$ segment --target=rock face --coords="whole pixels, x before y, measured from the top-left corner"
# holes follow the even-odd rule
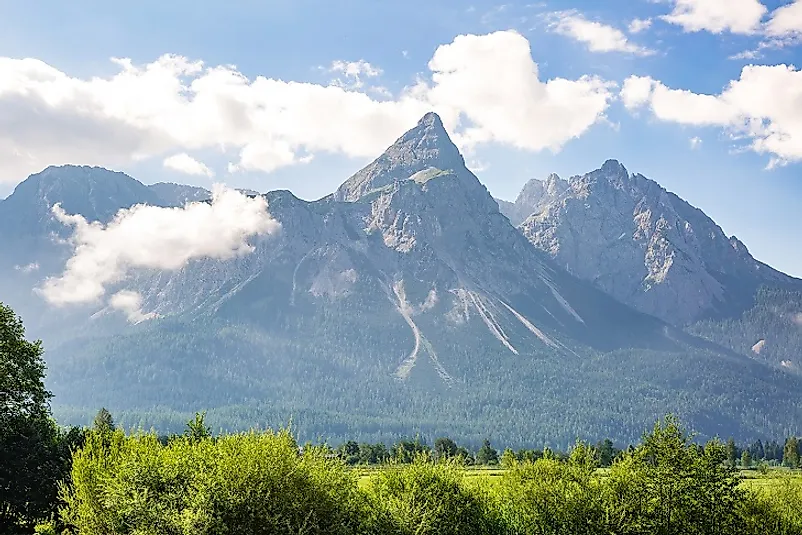
[[[211,192],[204,188],[180,184],[161,182],[148,186],[148,188],[155,193],[160,198],[163,203],[173,206],[181,206],[189,202],[205,201],[212,198]]]
[[[518,226],[531,215],[540,211],[549,204],[556,201],[568,188],[568,183],[555,174],[551,174],[545,181],[533,179],[528,182],[519,194],[514,203],[499,200],[499,205],[502,212],[510,221],[513,225]]]
[[[446,170],[465,166],[463,158],[456,146],[451,142],[439,116],[434,113],[428,113],[419,122],[416,127],[407,132],[376,160],[347,180],[334,194],[334,198],[339,201],[356,201],[368,193],[399,180],[404,180],[418,172],[430,168]]]
[[[534,211],[519,227],[533,245],[547,253],[560,265],[580,278],[590,281],[624,303],[678,325],[684,325],[697,320],[740,313],[752,303],[755,290],[762,284],[786,284],[793,279],[755,260],[744,245],[735,237],[727,237],[719,226],[701,211],[642,175],[629,173],[619,162],[610,160],[596,171],[570,179],[557,195],[536,203]]]

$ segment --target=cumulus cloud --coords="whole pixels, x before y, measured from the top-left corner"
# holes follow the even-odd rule
[[[181,208],[165,208],[143,205],[120,210],[113,220],[105,225],[98,222],[88,222],[80,215],[68,215],[58,204],[53,207],[55,218],[74,229],[69,241],[74,249],[61,276],[47,278],[38,290],[47,301],[55,305],[96,302],[102,299],[109,286],[122,282],[137,269],[176,270],[199,258],[227,259],[250,253],[254,248],[246,241],[252,236],[269,234],[277,231],[281,225],[268,214],[266,201],[261,197],[250,199],[241,193],[218,185],[214,187],[212,203],[194,203]],[[133,315],[138,308],[130,293],[121,293],[110,304]]]
[[[798,37],[802,34],[802,0],[795,0],[791,3],[780,7],[773,11],[768,22],[765,24],[765,32],[768,36],[777,38]]]
[[[651,18],[643,19],[638,19],[636,18],[631,21],[628,26],[628,31],[634,34],[642,32],[650,28],[653,22]]]
[[[209,66],[183,57],[166,55],[151,63],[138,65],[127,59],[114,59],[119,71],[110,77],[74,77],[39,60],[0,58],[0,180],[14,182],[51,164],[76,163],[117,167],[133,161],[213,149],[229,156],[229,169],[266,172],[307,161],[320,151],[361,158],[375,156],[429,110],[439,111],[449,129],[461,128],[464,139],[512,143],[534,150],[558,146],[581,134],[602,117],[611,99],[610,85],[594,77],[541,81],[526,38],[511,31],[485,35],[460,36],[437,49],[429,65],[430,74],[389,98],[370,90],[281,80],[262,76],[250,79],[232,66]],[[332,67],[345,76],[373,77],[380,70],[366,62],[336,62]],[[466,81],[478,84],[478,89],[461,84]]]
[[[557,78],[546,81],[540,80],[538,65],[532,59],[529,43],[524,37],[514,31],[504,31],[482,36],[466,35],[457,37],[451,44],[439,47],[428,66],[433,72],[431,85],[419,85],[415,91],[424,93],[433,108],[441,112],[445,121],[463,116],[470,122],[469,126],[456,132],[455,139],[464,148],[480,143],[493,141],[526,150],[559,149],[569,140],[580,136],[593,125],[605,119],[605,112],[614,96],[612,90],[616,86],[597,77],[584,76],[576,80]]]
[[[163,163],[164,167],[183,173],[191,175],[198,175],[210,177],[214,177],[214,173],[209,167],[185,153],[179,153],[165,159]]]
[[[126,316],[130,323],[137,324],[157,317],[156,313],[145,313],[142,311],[143,297],[137,292],[129,290],[123,290],[113,294],[109,300],[109,306],[114,309],[122,311]]]
[[[649,77],[631,77],[626,80],[621,91],[622,102],[631,110],[646,106],[657,119],[686,125],[723,127],[735,138],[750,140],[749,148],[755,152],[772,156],[770,166],[802,160],[802,73],[792,66],[783,65],[767,66],[750,65],[744,67],[738,80],[731,81],[721,93],[715,95],[699,94],[680,89],[672,89]]]
[[[642,56],[654,54],[652,50],[631,43],[622,31],[611,26],[587,19],[576,10],[569,10],[554,13],[550,15],[550,26],[554,32],[574,39],[587,45],[588,49],[593,52],[620,52]]]
[[[760,30],[761,21],[768,10],[759,0],[671,0],[674,6],[671,13],[661,17],[664,21],[681,27],[685,32],[693,32],[706,31],[716,34],[727,32],[739,34],[754,34]]]
[[[691,149],[695,149],[700,148],[703,142],[703,141],[700,137],[696,136],[695,136],[689,139]]]

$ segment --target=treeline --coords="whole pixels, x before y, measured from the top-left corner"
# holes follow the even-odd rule
[[[658,423],[640,444],[621,453],[608,470],[600,473],[597,449],[579,442],[561,459],[547,450],[539,459],[519,461],[508,457],[507,469],[493,480],[472,475],[460,457],[435,459],[431,451],[417,451],[409,462],[392,459],[361,483],[358,474],[328,448],[316,446],[299,447],[289,430],[257,432],[212,436],[200,417],[189,424],[185,434],[164,439],[151,432],[129,434],[101,426],[88,432],[83,447],[75,451],[70,477],[60,487],[57,516],[36,528],[39,533],[67,533],[87,535],[138,534],[377,534],[544,535],[675,534],[802,534],[802,485],[782,478],[770,494],[742,488],[739,471],[728,463],[727,445],[715,440],[699,446],[672,417]]]

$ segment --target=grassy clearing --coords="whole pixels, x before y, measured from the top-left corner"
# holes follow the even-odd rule
[[[756,470],[744,470],[740,472],[743,479],[741,484],[744,489],[771,492],[781,487],[785,481],[790,480],[792,484],[802,487],[802,470],[791,470],[783,468],[772,468],[765,475]],[[465,467],[463,474],[466,484],[478,486],[484,484],[494,485],[498,483],[506,470],[499,467]],[[356,467],[352,469],[358,473],[360,487],[365,488],[373,477],[381,470],[382,466],[372,466],[370,467]],[[606,468],[601,468],[596,472],[605,477],[610,471]]]

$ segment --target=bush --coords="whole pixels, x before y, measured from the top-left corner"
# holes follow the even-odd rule
[[[525,461],[513,464],[503,477],[498,489],[495,509],[500,523],[506,525],[509,534],[571,535],[576,534],[589,535],[607,533],[601,479],[596,475],[597,461],[591,450],[582,444],[577,444],[566,462],[562,462],[551,456],[534,461]]]
[[[252,534],[256,533],[287,534],[352,534],[364,531],[365,501],[358,489],[355,476],[339,461],[326,458],[318,449],[312,448],[299,455],[297,445],[288,432],[249,433],[212,438],[179,437],[162,446],[155,434],[141,434],[126,438],[120,430],[112,433],[92,433],[83,449],[75,454],[72,473],[72,486],[63,490],[66,505],[62,512],[63,521],[82,535],[104,535],[136,533],[171,534]]]
[[[478,494],[467,489],[464,483],[464,465],[454,460],[435,462],[426,454],[418,454],[411,464],[390,464],[372,479],[368,489],[373,506],[392,527],[393,532],[402,535],[464,535],[473,534],[480,535],[492,532],[481,500]]]

